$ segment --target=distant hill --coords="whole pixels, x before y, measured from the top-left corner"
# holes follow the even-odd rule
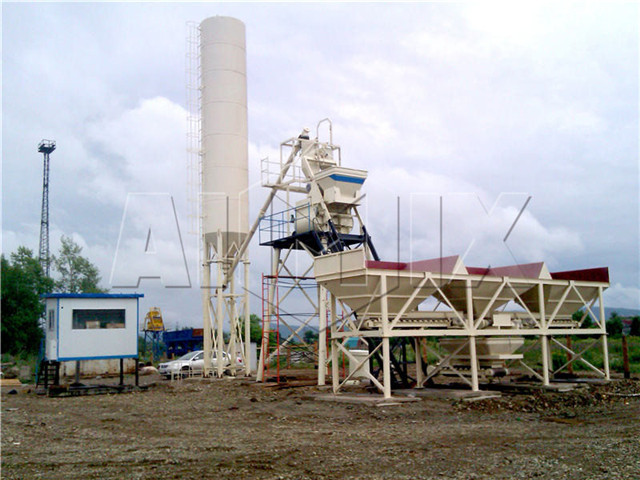
[[[637,315],[640,316],[640,310],[638,309],[621,308],[615,307],[605,307],[605,316],[607,320],[610,318],[612,313],[615,312],[621,317],[632,317]],[[593,312],[596,313],[598,312]]]

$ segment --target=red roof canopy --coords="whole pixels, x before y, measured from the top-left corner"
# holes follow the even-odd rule
[[[588,281],[609,283],[609,276],[608,267],[601,267],[599,268],[586,269],[558,272],[551,272],[552,279],[567,280]]]
[[[458,262],[459,256],[451,256],[425,260],[421,260],[409,263],[368,260],[366,262],[366,268],[378,269],[395,270],[401,271],[406,270],[413,271],[447,273],[448,274],[453,273],[456,263]]]

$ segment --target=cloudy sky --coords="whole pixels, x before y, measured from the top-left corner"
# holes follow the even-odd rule
[[[143,280],[138,289],[146,294],[142,307],[160,306],[170,327],[200,325],[197,238],[190,232],[187,188],[185,56],[188,24],[217,14],[240,18],[247,26],[251,206],[253,220],[266,193],[260,187],[260,158],[278,159],[279,143],[328,116],[333,122],[334,141],[342,147],[343,165],[368,170],[365,210],[368,227],[383,258],[405,261],[459,253],[469,265],[495,265],[546,260],[550,271],[609,266],[612,285],[605,297],[607,306],[640,308],[638,110],[638,3],[538,2],[476,3],[464,4],[188,4],[32,4],[2,3],[2,249],[6,255],[22,245],[38,250],[43,160],[36,147],[42,138],[56,139],[58,147],[51,157],[50,214],[52,252],[58,251],[61,234],[72,236],[101,271],[104,286],[117,285],[124,256],[116,257],[121,230],[125,236],[133,202],[167,206],[155,224],[178,225],[186,256],[175,259],[180,269],[186,264],[192,288],[166,288],[157,280]],[[251,250],[255,291],[260,273],[269,269],[269,250],[254,243]],[[522,208],[526,207],[505,242],[505,237]],[[139,248],[143,239],[119,247]],[[440,241],[440,197],[442,201],[442,245]]]

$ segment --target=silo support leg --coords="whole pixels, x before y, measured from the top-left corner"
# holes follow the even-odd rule
[[[250,276],[250,264],[248,260],[248,255],[246,255],[244,262],[244,317],[245,321],[244,326],[244,344],[245,350],[244,354],[245,358],[244,360],[245,364],[245,376],[251,376],[251,353],[250,322],[251,313],[250,310],[249,284]]]
[[[202,301],[203,323],[203,347],[205,352],[203,373],[204,377],[209,377],[212,373],[212,361],[211,363],[213,345],[212,344],[212,328],[210,312],[210,265],[206,257],[203,264],[202,283]],[[206,247],[204,252],[207,252]]]

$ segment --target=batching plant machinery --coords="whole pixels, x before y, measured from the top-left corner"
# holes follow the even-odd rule
[[[325,365],[330,365],[334,393],[340,391],[358,371],[389,398],[393,384],[422,387],[435,375],[445,372],[458,377],[474,390],[479,390],[479,376],[492,377],[506,374],[513,365],[549,385],[551,376],[559,373],[578,360],[603,378],[609,378],[608,358],[602,293],[609,285],[608,268],[601,268],[551,273],[543,262],[492,268],[466,267],[458,255],[406,263],[381,261],[358,211],[361,191],[367,172],[343,167],[339,147],[333,145],[331,124],[327,119],[330,135],[328,143],[309,138],[308,130],[281,145],[291,152],[286,162],[283,155],[276,167],[281,167],[276,180],[263,182],[265,186],[287,193],[288,209],[261,217],[260,244],[274,248],[272,276],[277,278],[284,269],[290,250],[305,250],[313,260],[313,275],[319,286],[318,319],[321,332],[329,329],[330,355],[326,357],[321,333],[318,374],[320,385],[325,381]],[[586,350],[574,351],[564,339],[570,336],[594,337],[587,349],[600,345],[603,352],[603,365],[600,369],[584,358]],[[345,345],[352,338],[364,339],[370,348],[368,356],[357,355]],[[523,349],[540,347],[542,366],[538,368],[525,362]],[[416,361],[415,377],[409,378],[405,356],[407,344],[414,350]],[[566,353],[566,362],[554,366],[551,356],[552,346]],[[351,365],[350,373],[341,377],[339,356],[345,356]],[[278,310],[278,299],[273,290],[268,292],[270,309]],[[588,315],[595,320],[596,328],[582,328]],[[427,368],[426,360],[429,350],[438,360]],[[439,350],[425,340],[430,337],[439,340]],[[525,347],[524,336],[536,338]],[[582,311],[581,318],[575,318],[575,311]],[[429,309],[424,306],[435,303],[436,307]]]
[[[304,294],[313,307],[303,326],[316,318],[319,327],[318,384],[325,384],[328,365],[334,392],[339,392],[356,374],[364,376],[388,398],[399,375],[406,385],[421,387],[438,373],[448,372],[478,391],[480,378],[506,374],[514,365],[548,385],[551,378],[579,360],[604,379],[610,378],[602,294],[609,284],[607,268],[551,273],[543,262],[486,269],[468,266],[457,256],[403,263],[381,261],[358,209],[367,172],[343,166],[340,146],[334,145],[332,123],[327,119],[282,143],[279,161],[263,161],[263,186],[271,190],[252,226],[248,228],[246,78],[244,24],[234,19],[216,17],[205,20],[200,26],[201,155],[204,343],[206,352],[216,350],[219,359],[226,348],[233,363],[237,342],[248,345],[248,322],[239,323],[241,309],[249,318],[248,243],[257,231],[262,245],[272,248],[272,265],[265,291],[265,321],[257,378],[264,381],[264,367],[268,363],[270,319],[280,317],[279,279],[287,277],[291,284],[283,296],[312,277],[317,283],[317,296]],[[569,335],[594,338],[585,350],[577,351],[561,340]],[[604,354],[602,367],[594,365],[583,356],[587,349],[599,346]],[[397,354],[397,346],[415,351],[416,367],[411,379],[406,366],[407,355]],[[355,355],[345,344],[356,337],[368,344],[368,355]],[[310,264],[299,273],[289,266],[295,252],[303,252]],[[526,363],[524,355],[526,348],[540,348],[542,365]],[[236,268],[244,264],[244,291],[236,292]],[[340,375],[339,356],[349,359],[351,373]],[[553,365],[551,348],[565,353],[566,361]],[[227,317],[232,335],[226,347],[222,330]],[[588,316],[595,320],[595,328],[583,328]],[[429,350],[437,360],[426,366]],[[222,362],[218,362],[216,375],[223,376]],[[430,337],[439,341],[439,349],[426,340]],[[322,128],[328,138],[320,140]],[[536,339],[525,343],[526,336]]]

